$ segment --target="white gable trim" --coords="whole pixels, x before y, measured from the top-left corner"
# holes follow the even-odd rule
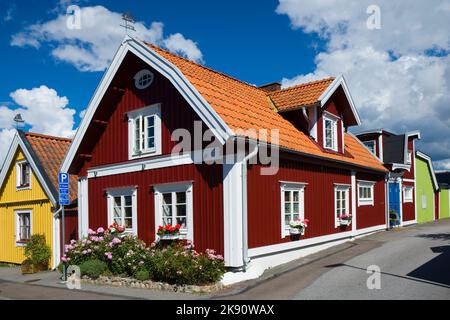
[[[14,137],[6,158],[2,167],[0,174],[0,188],[5,181],[6,177],[15,155],[19,145],[21,149],[25,156],[25,157],[30,164],[33,172],[37,177],[45,192],[55,207],[56,201],[52,193],[46,183],[34,160],[31,156],[27,148],[17,132]]]
[[[344,78],[342,74],[334,80],[322,94],[319,98],[318,100],[320,101],[321,107],[324,107],[335,91],[336,91],[341,85],[343,89],[352,111],[354,115],[357,122],[357,125],[361,125],[361,121],[353,100],[349,91],[348,87]]]
[[[427,162],[428,162],[429,168],[430,169],[434,187],[435,191],[439,189],[439,186],[436,178],[434,169],[433,167],[431,158],[427,155],[419,151],[416,151],[416,155],[420,158],[421,158]],[[433,200],[434,202],[434,199]]]
[[[61,170],[63,172],[67,172],[72,162],[96,110],[104,95],[127,53],[131,52],[150,66],[167,78],[175,87],[199,116],[204,123],[213,131],[217,139],[223,144],[227,141],[229,137],[235,135],[232,131],[209,104],[182,73],[178,68],[155,52],[141,41],[127,36],[122,43],[115,55],[110,66],[104,75],[91,100],[81,123],[65,158]]]

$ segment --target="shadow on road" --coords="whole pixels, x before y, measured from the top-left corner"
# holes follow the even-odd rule
[[[440,270],[440,275],[430,276],[427,264],[434,260],[438,258],[437,256],[435,259],[431,260],[417,269],[405,276],[381,271],[380,274],[394,277],[417,282],[429,284],[450,289],[450,283],[448,283],[449,272],[443,269],[441,264],[443,261],[436,262],[436,265],[433,265],[432,268],[438,267]],[[367,273],[367,269],[364,268],[343,263],[324,266],[328,268],[346,267],[361,270]],[[417,273],[413,275],[412,274],[423,267],[425,267]],[[449,262],[447,259],[447,266]],[[440,282],[446,279],[446,281]]]
[[[450,246],[440,246],[431,248],[434,253],[440,253],[440,254],[419,267],[406,275],[410,277],[426,280],[450,286]]]
[[[415,237],[430,239],[433,240],[449,240],[450,242],[450,233],[432,233],[430,234],[420,234]]]

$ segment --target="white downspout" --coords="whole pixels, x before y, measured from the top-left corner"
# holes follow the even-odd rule
[[[242,164],[242,211],[242,240],[243,246],[242,244],[243,256],[243,268],[245,272],[246,268],[249,261],[248,256],[248,228],[247,205],[247,162],[252,158],[257,155],[258,151],[258,145],[256,144],[254,149],[243,159]]]
[[[58,217],[58,215],[61,211],[63,207],[59,207],[59,208],[53,215],[53,258],[52,269],[54,269],[58,266],[60,258],[60,229]]]

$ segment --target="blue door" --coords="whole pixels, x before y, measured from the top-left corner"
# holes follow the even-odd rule
[[[400,224],[401,219],[400,212],[400,190],[399,183],[389,183],[389,215],[391,227],[392,226]]]

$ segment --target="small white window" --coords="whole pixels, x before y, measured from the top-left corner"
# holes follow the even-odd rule
[[[427,197],[424,193],[422,196],[422,209],[427,209]]]
[[[161,119],[160,104],[158,104],[133,111],[128,113],[129,125],[129,159],[131,159],[153,155],[157,155],[161,154]]]
[[[181,238],[186,239],[193,240],[193,199],[192,190],[193,188],[191,183],[187,184],[180,184],[156,186],[154,187],[155,191],[155,218],[156,224],[155,235],[159,226],[164,226],[169,225],[175,226],[178,224],[181,226],[180,233]]]
[[[30,164],[26,161],[21,161],[16,164],[16,185],[17,189],[27,189],[31,188],[31,169]]]
[[[376,142],[372,140],[373,141],[364,141],[363,143],[369,150],[372,154],[376,155]]]
[[[332,117],[331,115],[325,114],[324,113],[323,120],[323,132],[324,146],[326,149],[330,149],[336,151],[337,151],[337,118]]]
[[[358,206],[369,205],[374,205],[374,183],[372,182],[361,181],[359,182],[358,183]]]
[[[403,189],[404,200],[405,204],[407,202],[413,202],[413,187],[411,186],[405,186]]]
[[[119,225],[125,227],[125,231],[137,235],[137,190],[134,188],[123,188],[119,189],[112,189],[107,191],[108,197],[108,224],[115,222]]]
[[[282,237],[289,236],[290,222],[299,219],[304,219],[304,192],[305,184],[298,184],[292,183],[288,184],[281,184],[281,231]]]
[[[15,214],[15,223],[16,229],[15,231],[16,245],[20,246],[24,246],[31,239],[32,229],[31,211],[16,211]]]
[[[340,216],[348,214],[350,214],[349,205],[349,192],[350,188],[349,186],[339,185],[340,186],[335,186],[335,191],[334,189],[335,195],[335,227],[338,227],[340,224]]]
[[[145,69],[140,71],[134,76],[135,86],[138,89],[144,89],[150,86],[152,83],[154,79],[154,74],[149,70]]]

